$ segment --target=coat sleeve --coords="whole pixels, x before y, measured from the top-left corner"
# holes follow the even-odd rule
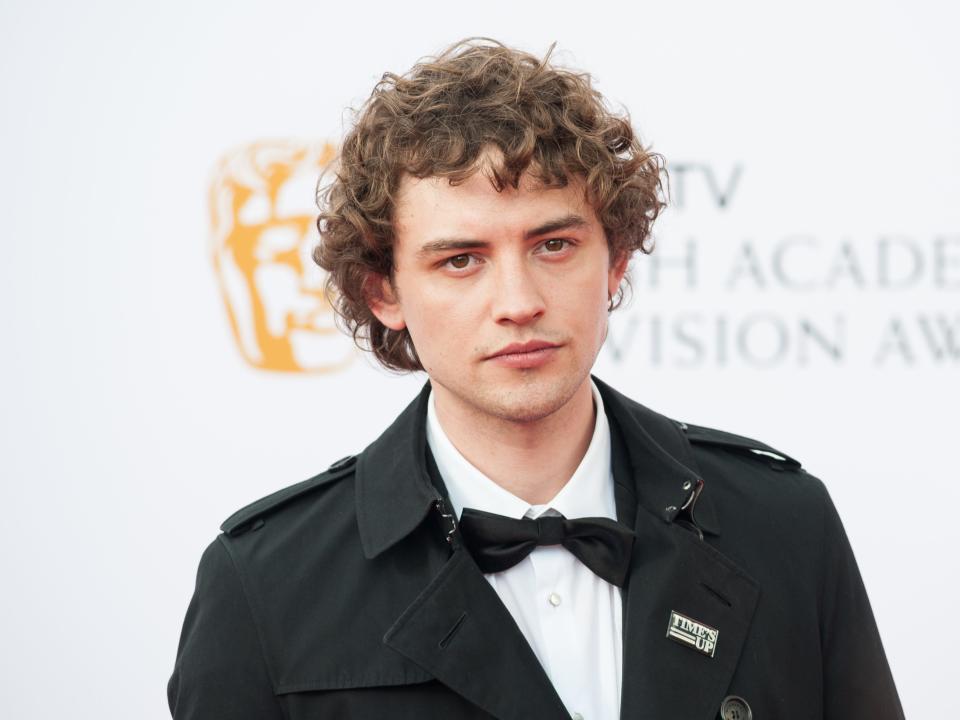
[[[200,562],[194,594],[187,610],[173,672],[167,687],[168,702],[173,720],[282,720],[282,713],[274,693],[254,620],[234,563],[222,540],[218,538],[207,548]]]
[[[827,491],[823,487],[823,572],[820,600],[820,626],[823,663],[824,720],[902,720],[904,715],[862,579],[849,542],[836,509]]]

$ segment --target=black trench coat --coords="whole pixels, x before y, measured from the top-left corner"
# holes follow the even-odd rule
[[[317,476],[262,499],[233,515],[203,555],[167,693],[175,720],[317,720],[329,718],[480,718],[560,720],[569,716],[521,632],[444,517],[445,491],[427,450],[424,430],[429,386],[360,456],[345,458]],[[755,720],[783,719],[878,720],[904,717],[866,594],[841,522],[823,484],[782,453],[756,441],[668,420],[597,381],[611,425],[617,516],[636,533],[631,573],[624,589],[621,718],[714,720],[728,695],[744,699]],[[667,635],[673,611],[717,631],[712,657]]]

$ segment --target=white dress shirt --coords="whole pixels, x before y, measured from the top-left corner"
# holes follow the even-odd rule
[[[614,720],[619,717],[622,657],[622,609],[620,588],[601,579],[562,546],[537,547],[526,559],[504,571],[485,575],[517,623],[572,718],[587,720]],[[502,488],[469,463],[450,441],[439,422],[432,393],[428,405],[426,437],[458,519],[465,506],[518,519],[559,513],[567,518],[602,517],[616,519],[609,426],[598,389],[591,383],[597,419],[589,446],[574,474],[549,503],[533,506]]]

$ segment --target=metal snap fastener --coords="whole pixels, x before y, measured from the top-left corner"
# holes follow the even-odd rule
[[[692,482],[688,480],[683,483],[682,488],[683,491],[688,491],[693,487]]]
[[[748,703],[742,698],[738,696],[728,696],[721,702],[720,713],[722,720],[752,720],[752,711]]]
[[[671,505],[665,508],[665,512],[669,515],[674,513],[677,511],[677,507],[673,505]]]

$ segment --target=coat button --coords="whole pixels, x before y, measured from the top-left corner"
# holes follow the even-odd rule
[[[736,696],[728,696],[721,702],[720,713],[721,720],[752,720],[752,711],[749,705],[743,698]]]

